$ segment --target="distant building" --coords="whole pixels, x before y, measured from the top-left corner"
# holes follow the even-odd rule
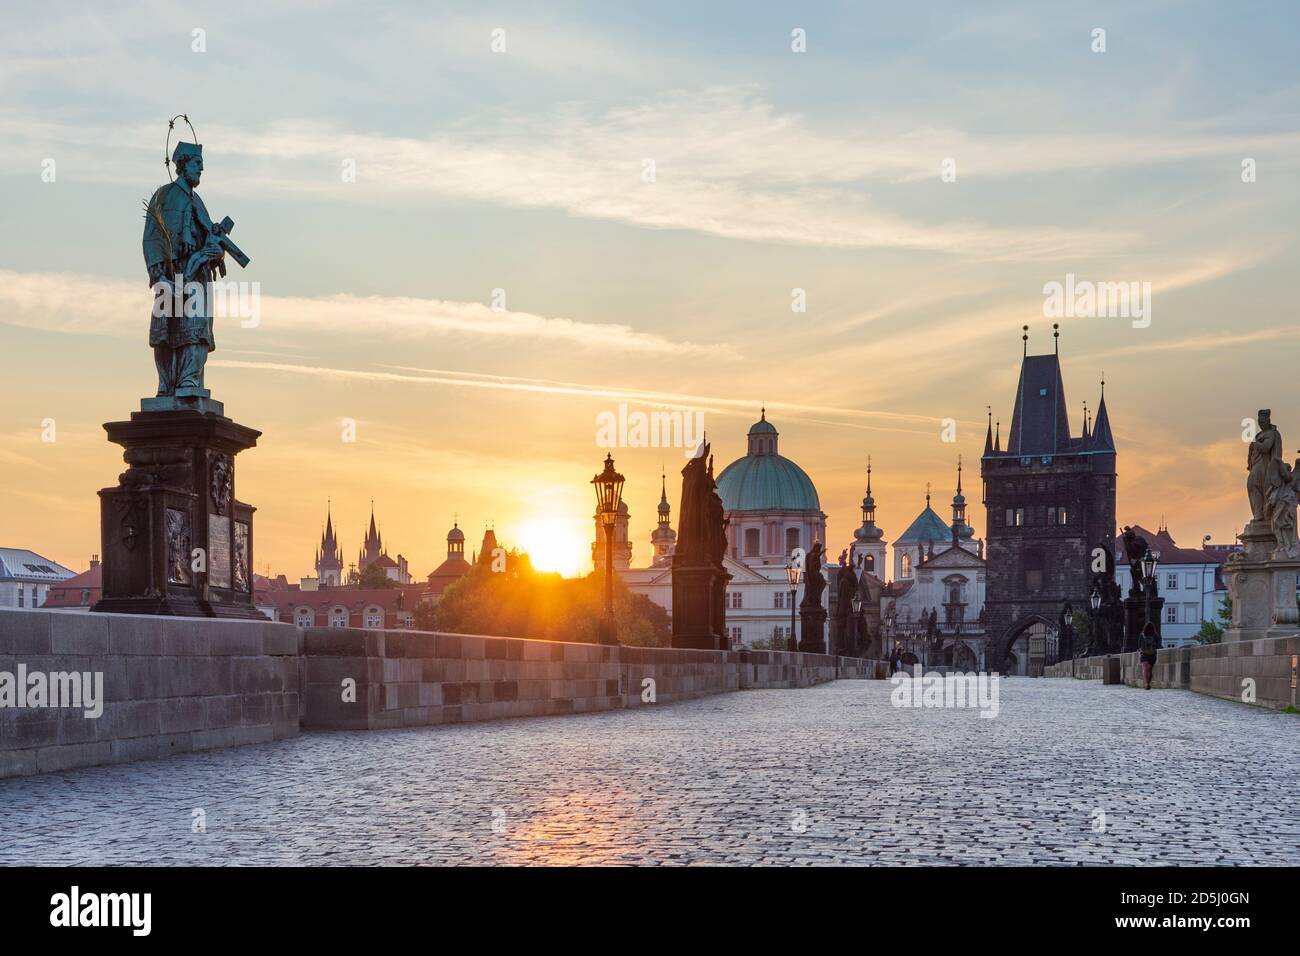
[[[1204,620],[1219,624],[1218,613],[1228,594],[1221,573],[1226,558],[1236,549],[1231,546],[1219,546],[1188,549],[1178,547],[1163,524],[1155,534],[1140,526],[1134,525],[1133,530],[1146,540],[1150,549],[1158,558],[1156,574],[1159,595],[1164,599],[1161,626],[1161,638],[1163,646],[1182,646],[1196,644],[1195,636]],[[1121,540],[1115,547],[1116,579],[1122,594],[1127,595],[1131,585],[1131,571]]]
[[[671,508],[666,495],[666,475],[661,474],[661,499],[657,508],[657,527],[651,534],[653,552],[652,565],[661,567],[670,563],[676,544],[676,533],[670,525]]]
[[[1058,353],[1028,356],[1026,332],[1024,353],[1006,448],[990,422],[981,464],[986,508],[987,566],[986,612],[991,643],[986,666],[1000,670],[1008,663],[1014,673],[1034,672],[1025,659],[1055,631],[1065,603],[1077,610],[1088,608],[1093,549],[1113,547],[1115,539],[1116,492],[1116,449],[1110,427],[1103,389],[1093,426],[1086,418],[1079,436],[1071,433]]]
[[[49,587],[42,608],[53,610],[65,610],[87,612],[99,601],[102,595],[102,566],[97,555],[93,555],[88,570]]]
[[[271,619],[301,627],[350,627],[377,630],[410,629],[414,627],[414,612],[420,604],[431,600],[427,584],[385,588],[361,588],[350,586],[317,590],[304,590],[297,584],[285,585],[283,576],[273,579],[256,576],[254,602]]]
[[[727,523],[728,548],[723,563],[731,578],[726,597],[726,618],[730,646],[784,646],[790,635],[790,598],[786,567],[794,549],[810,550],[815,542],[825,543],[826,518],[813,483],[804,470],[793,461],[779,454],[777,428],[765,418],[765,408],[747,434],[747,453],[722,470],[716,480]],[[671,612],[671,553],[677,535],[672,531],[665,484],[661,492],[658,526],[651,537],[655,554],[651,567],[619,569],[618,554],[614,565],[631,591],[645,595]],[[824,559],[833,564],[834,555]]]
[[[318,548],[314,566],[317,573],[316,581],[318,587],[336,587],[344,583],[343,573],[344,569],[342,551],[333,530],[331,509],[327,503],[327,519]]]
[[[620,572],[625,571],[631,566],[632,548],[629,538],[629,523],[630,517],[627,504],[624,499],[620,503],[615,519],[613,537],[613,565],[615,570]],[[592,544],[592,560],[595,571],[603,571],[605,565],[606,549],[606,529],[601,514],[597,513],[593,515],[595,531],[595,539]]]
[[[17,548],[0,548],[0,607],[39,609],[45,601],[50,587],[61,583],[73,577],[75,572],[30,550]]]
[[[396,560],[390,558],[383,544],[382,535],[377,527],[372,500],[370,524],[358,555],[357,572],[362,575],[370,566],[378,566],[384,569],[385,575],[391,580],[403,586],[411,582],[407,561],[399,552]]]
[[[458,580],[470,571],[471,565],[464,557],[465,534],[458,528],[458,523],[454,523],[454,527],[447,533],[446,540],[447,546],[446,559],[433,571],[428,575],[427,582],[432,598],[436,600],[448,586]]]

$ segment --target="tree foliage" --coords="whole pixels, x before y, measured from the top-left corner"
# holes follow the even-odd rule
[[[388,577],[385,569],[376,563],[371,563],[357,576],[357,582],[360,588],[380,589],[397,587],[397,582]]]
[[[534,571],[527,555],[513,550],[506,555],[504,571],[493,571],[491,562],[478,562],[464,577],[450,585],[431,608],[419,608],[416,613],[416,627],[429,630],[575,642],[598,643],[600,622],[604,606],[604,572],[595,572],[583,578],[566,579],[555,573]],[[616,575],[614,582],[614,612],[616,637],[619,643],[648,646],[666,646],[669,642],[669,620],[667,611],[642,595],[632,594]]]

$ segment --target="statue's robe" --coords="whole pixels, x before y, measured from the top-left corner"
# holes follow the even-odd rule
[[[182,283],[200,283],[204,289],[199,308],[171,308],[169,317],[164,310],[155,307],[151,316],[149,346],[165,346],[173,349],[202,344],[210,351],[215,350],[211,292],[212,264],[206,262],[197,267],[194,274],[187,274],[186,269],[191,255],[206,244],[212,228],[212,221],[202,200],[182,176],[175,181],[161,187],[153,194],[146,212],[142,246],[151,286],[161,279],[174,279],[180,275]]]
[[[1248,453],[1248,472],[1247,489],[1254,519],[1268,518],[1267,507],[1269,495],[1281,480],[1282,448],[1282,438],[1276,427],[1260,430],[1250,445]]]

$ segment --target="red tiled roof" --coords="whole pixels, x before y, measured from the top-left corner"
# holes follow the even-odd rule
[[[470,571],[471,565],[462,557],[448,558],[432,572],[427,577],[428,584],[435,594],[440,594],[449,585],[462,577]]]
[[[1200,548],[1196,549],[1180,548],[1174,541],[1166,528],[1154,533],[1138,525],[1132,525],[1133,530],[1147,541],[1149,548],[1154,552],[1159,552],[1159,560],[1162,565],[1202,564],[1211,565],[1221,565],[1226,559],[1226,553]],[[1119,563],[1127,563],[1127,558],[1122,537],[1115,540],[1116,558]]]
[[[427,583],[389,588],[362,588],[346,587],[328,588],[315,591],[292,590],[263,592],[258,595],[259,603],[274,604],[281,613],[287,610],[291,613],[298,607],[306,606],[318,611],[327,612],[331,608],[339,606],[355,611],[371,606],[378,606],[387,611],[396,611],[400,595],[404,611],[413,611],[430,592]]]
[[[82,607],[81,591],[90,590],[89,605],[97,603],[102,594],[102,564],[98,564],[86,571],[51,586],[48,591],[43,607]]]
[[[911,590],[915,582],[911,579],[903,579],[905,580],[891,582],[884,587],[882,592],[885,596],[896,597],[901,597]]]

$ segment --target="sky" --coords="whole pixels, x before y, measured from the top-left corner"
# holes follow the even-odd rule
[[[589,569],[599,416],[627,410],[701,413],[719,469],[745,451],[745,434],[764,404],[786,454],[811,475],[826,513],[831,554],[852,540],[870,455],[879,525],[893,539],[922,510],[927,481],[945,517],[962,454],[972,525],[983,534],[978,475],[988,408],[1008,428],[1026,323],[1031,353],[1049,352],[1056,320],[1073,433],[1105,385],[1118,452],[1120,524],[1167,525],[1181,545],[1230,540],[1246,519],[1244,421],[1264,406],[1299,449],[1295,284],[1300,112],[1294,44],[1300,11],[1293,3],[862,3],[389,3],[67,4],[6,2],[0,23],[0,546],[27,547],[79,571],[98,550],[98,497],[125,466],[101,424],[126,418],[156,386],[147,338],[150,295],[141,253],[142,202],[164,181],[168,118],[186,112],[204,146],[203,199],[253,261],[229,278],[258,283],[259,315],[219,319],[206,382],[229,416],[263,434],[236,462],[237,496],[256,506],[257,571],[308,575],[329,501],[347,561],[353,560],[373,504],[387,544],[421,579],[442,560],[453,520],[476,542],[485,527],[567,574]],[[617,446],[637,564],[648,563],[662,470],[676,511],[684,450]],[[1069,275],[1085,281],[1151,283],[1150,318],[1044,316],[1044,285]]]

